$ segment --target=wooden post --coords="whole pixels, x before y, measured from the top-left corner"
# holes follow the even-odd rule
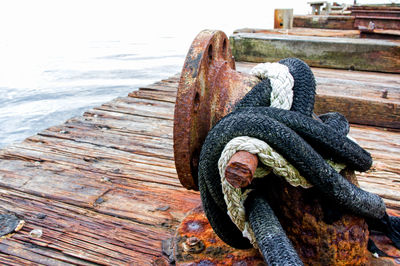
[[[293,26],[293,9],[275,9],[274,24],[274,28],[277,29],[291,29]]]

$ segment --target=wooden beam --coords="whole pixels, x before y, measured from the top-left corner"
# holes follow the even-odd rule
[[[385,72],[400,73],[400,43],[392,41],[345,38],[334,38],[324,37],[265,34],[238,33],[231,36],[230,41],[234,57],[238,61],[258,62],[277,61],[283,58],[292,57],[296,57],[301,59],[311,66],[343,69]]]
[[[307,15],[303,16],[295,15],[293,21],[293,27],[314,28],[329,29],[333,29],[350,30],[355,29],[354,26],[355,16],[343,16],[337,15],[333,16],[325,15]]]

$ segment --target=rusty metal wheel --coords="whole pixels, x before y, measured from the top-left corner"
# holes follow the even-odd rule
[[[199,33],[192,43],[186,58],[182,71],[177,94],[174,117],[174,153],[176,169],[181,183],[185,188],[190,189],[198,190],[197,183],[197,172],[199,156],[203,142],[209,130],[224,116],[231,112],[236,103],[259,81],[256,77],[235,71],[235,64],[229,44],[229,40],[225,34],[221,31],[206,30]]]

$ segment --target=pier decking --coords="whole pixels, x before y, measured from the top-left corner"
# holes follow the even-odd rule
[[[141,265],[155,264],[162,265],[168,261],[161,251],[161,241],[173,236],[176,228],[187,212],[200,204],[199,193],[183,189],[177,177],[174,164],[172,141],[173,113],[179,75],[170,78],[139,89],[128,96],[119,98],[88,111],[82,116],[73,118],[58,126],[54,126],[0,152],[0,213],[15,213],[25,223],[21,230],[10,237],[0,239],[0,264],[26,264],[35,263],[51,265],[76,264],[86,265],[95,264],[120,265],[128,264]],[[353,125],[350,134],[374,156],[374,164],[371,170],[358,176],[361,187],[383,197],[392,214],[400,215],[400,132],[361,125]],[[400,102],[400,81],[398,75],[386,74],[376,74],[382,76],[382,83],[390,85],[390,97]],[[314,70],[321,92],[344,76],[327,77],[326,70]],[[369,73],[352,72],[357,84],[361,84]],[[32,229],[42,229],[42,237],[29,236]],[[238,63],[238,69],[245,69],[248,65]]]

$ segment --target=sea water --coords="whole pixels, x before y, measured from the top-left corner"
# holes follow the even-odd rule
[[[44,56],[28,54],[20,50],[8,49],[15,54],[8,54],[10,65],[2,65],[2,70],[0,76],[0,147],[4,147],[13,143],[20,142],[25,138],[51,126],[59,124],[72,117],[80,115],[85,111],[120,96],[124,96],[144,85],[149,84],[177,73],[181,70],[186,52],[184,48],[175,44],[179,42],[175,36],[159,36],[139,41],[87,41],[74,43],[74,47],[61,47],[50,53],[44,50]]]

